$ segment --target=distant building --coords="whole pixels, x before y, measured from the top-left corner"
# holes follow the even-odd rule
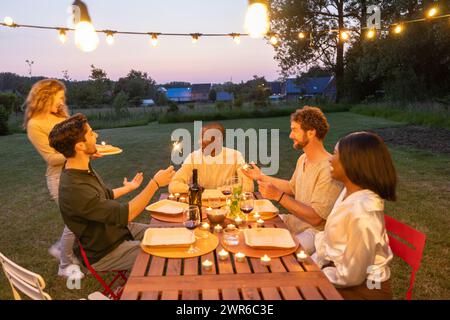
[[[225,101],[223,102],[233,101],[234,99],[234,95],[235,94],[224,91],[219,91],[221,92],[217,92],[216,99],[216,101]]]
[[[193,101],[191,88],[168,88],[166,92],[167,98],[172,101],[177,102],[191,102]]]
[[[154,100],[152,99],[143,99],[141,102],[141,106],[154,106],[155,104]]]
[[[298,79],[296,78],[291,78],[286,80],[285,89],[286,100],[297,100],[300,98],[310,98],[319,96],[327,98],[333,101],[336,96],[336,82],[334,76],[327,77],[306,77]]]
[[[272,81],[274,82],[269,82],[270,89],[271,91],[271,95],[277,96],[282,95],[284,95],[285,89],[285,83],[280,81]]]
[[[202,102],[200,101],[205,101],[205,102],[209,100],[209,93],[211,89],[211,84],[193,84],[191,90],[192,96],[192,100],[195,101]]]

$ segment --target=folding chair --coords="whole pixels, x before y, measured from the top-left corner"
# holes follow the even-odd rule
[[[411,300],[413,287],[416,273],[419,269],[425,244],[426,235],[402,223],[387,215],[385,215],[385,224],[389,239],[389,244],[394,254],[399,257],[412,267],[412,270],[410,278],[410,284],[406,296],[406,300]],[[408,245],[399,240],[400,239],[409,244]]]
[[[32,272],[18,265],[0,253],[0,261],[6,276],[10,284],[13,294],[15,300],[21,300],[21,295],[20,297],[19,291],[30,298],[34,300],[52,300],[49,294],[48,294],[43,291],[45,288],[45,282],[43,278],[38,274]]]
[[[89,262],[86,253],[83,248],[79,240],[77,240],[80,250],[81,255],[84,263],[90,272],[102,286],[104,288],[103,295],[104,295],[114,300],[119,300],[121,296],[123,291],[123,287],[127,280],[127,274],[128,270],[108,270],[96,271]],[[98,274],[101,273],[106,274],[111,273],[115,274],[113,280],[109,284]],[[117,287],[113,290],[113,286],[119,278],[122,280],[122,284]]]

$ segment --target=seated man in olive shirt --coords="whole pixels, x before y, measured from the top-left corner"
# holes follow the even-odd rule
[[[138,173],[132,181],[128,182],[125,177],[124,186],[112,190],[106,187],[101,178],[92,168],[90,164],[90,157],[97,152],[96,147],[97,134],[90,127],[85,116],[81,114],[77,114],[54,126],[49,136],[50,145],[65,156],[67,160],[60,177],[59,194],[59,205],[62,216],[66,224],[80,242],[86,252],[90,264],[97,270],[122,270],[131,268],[140,250],[140,242],[148,225],[135,223],[131,223],[144,209],[151,199],[158,188],[168,185],[174,173],[173,167],[161,170],[149,181],[147,185],[137,196],[127,203],[120,203],[117,199],[139,187],[143,179],[142,173]],[[79,249],[76,247],[75,253],[80,256]]]

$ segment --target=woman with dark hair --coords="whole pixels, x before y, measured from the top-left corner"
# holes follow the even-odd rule
[[[324,231],[316,234],[315,241],[316,252],[312,257],[322,268],[323,272],[334,285],[345,299],[392,299],[392,293],[390,283],[390,270],[388,265],[393,256],[389,243],[384,221],[384,200],[395,200],[397,178],[395,169],[387,147],[381,138],[375,134],[367,132],[356,132],[348,135],[340,140],[336,145],[333,156],[330,160],[332,178],[343,183],[345,187],[336,202],[327,220]]]

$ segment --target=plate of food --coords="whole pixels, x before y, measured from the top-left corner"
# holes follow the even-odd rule
[[[101,143],[103,144],[98,144],[96,145],[97,151],[99,154],[104,155],[113,155],[122,153],[123,150],[117,147],[107,144]]]

